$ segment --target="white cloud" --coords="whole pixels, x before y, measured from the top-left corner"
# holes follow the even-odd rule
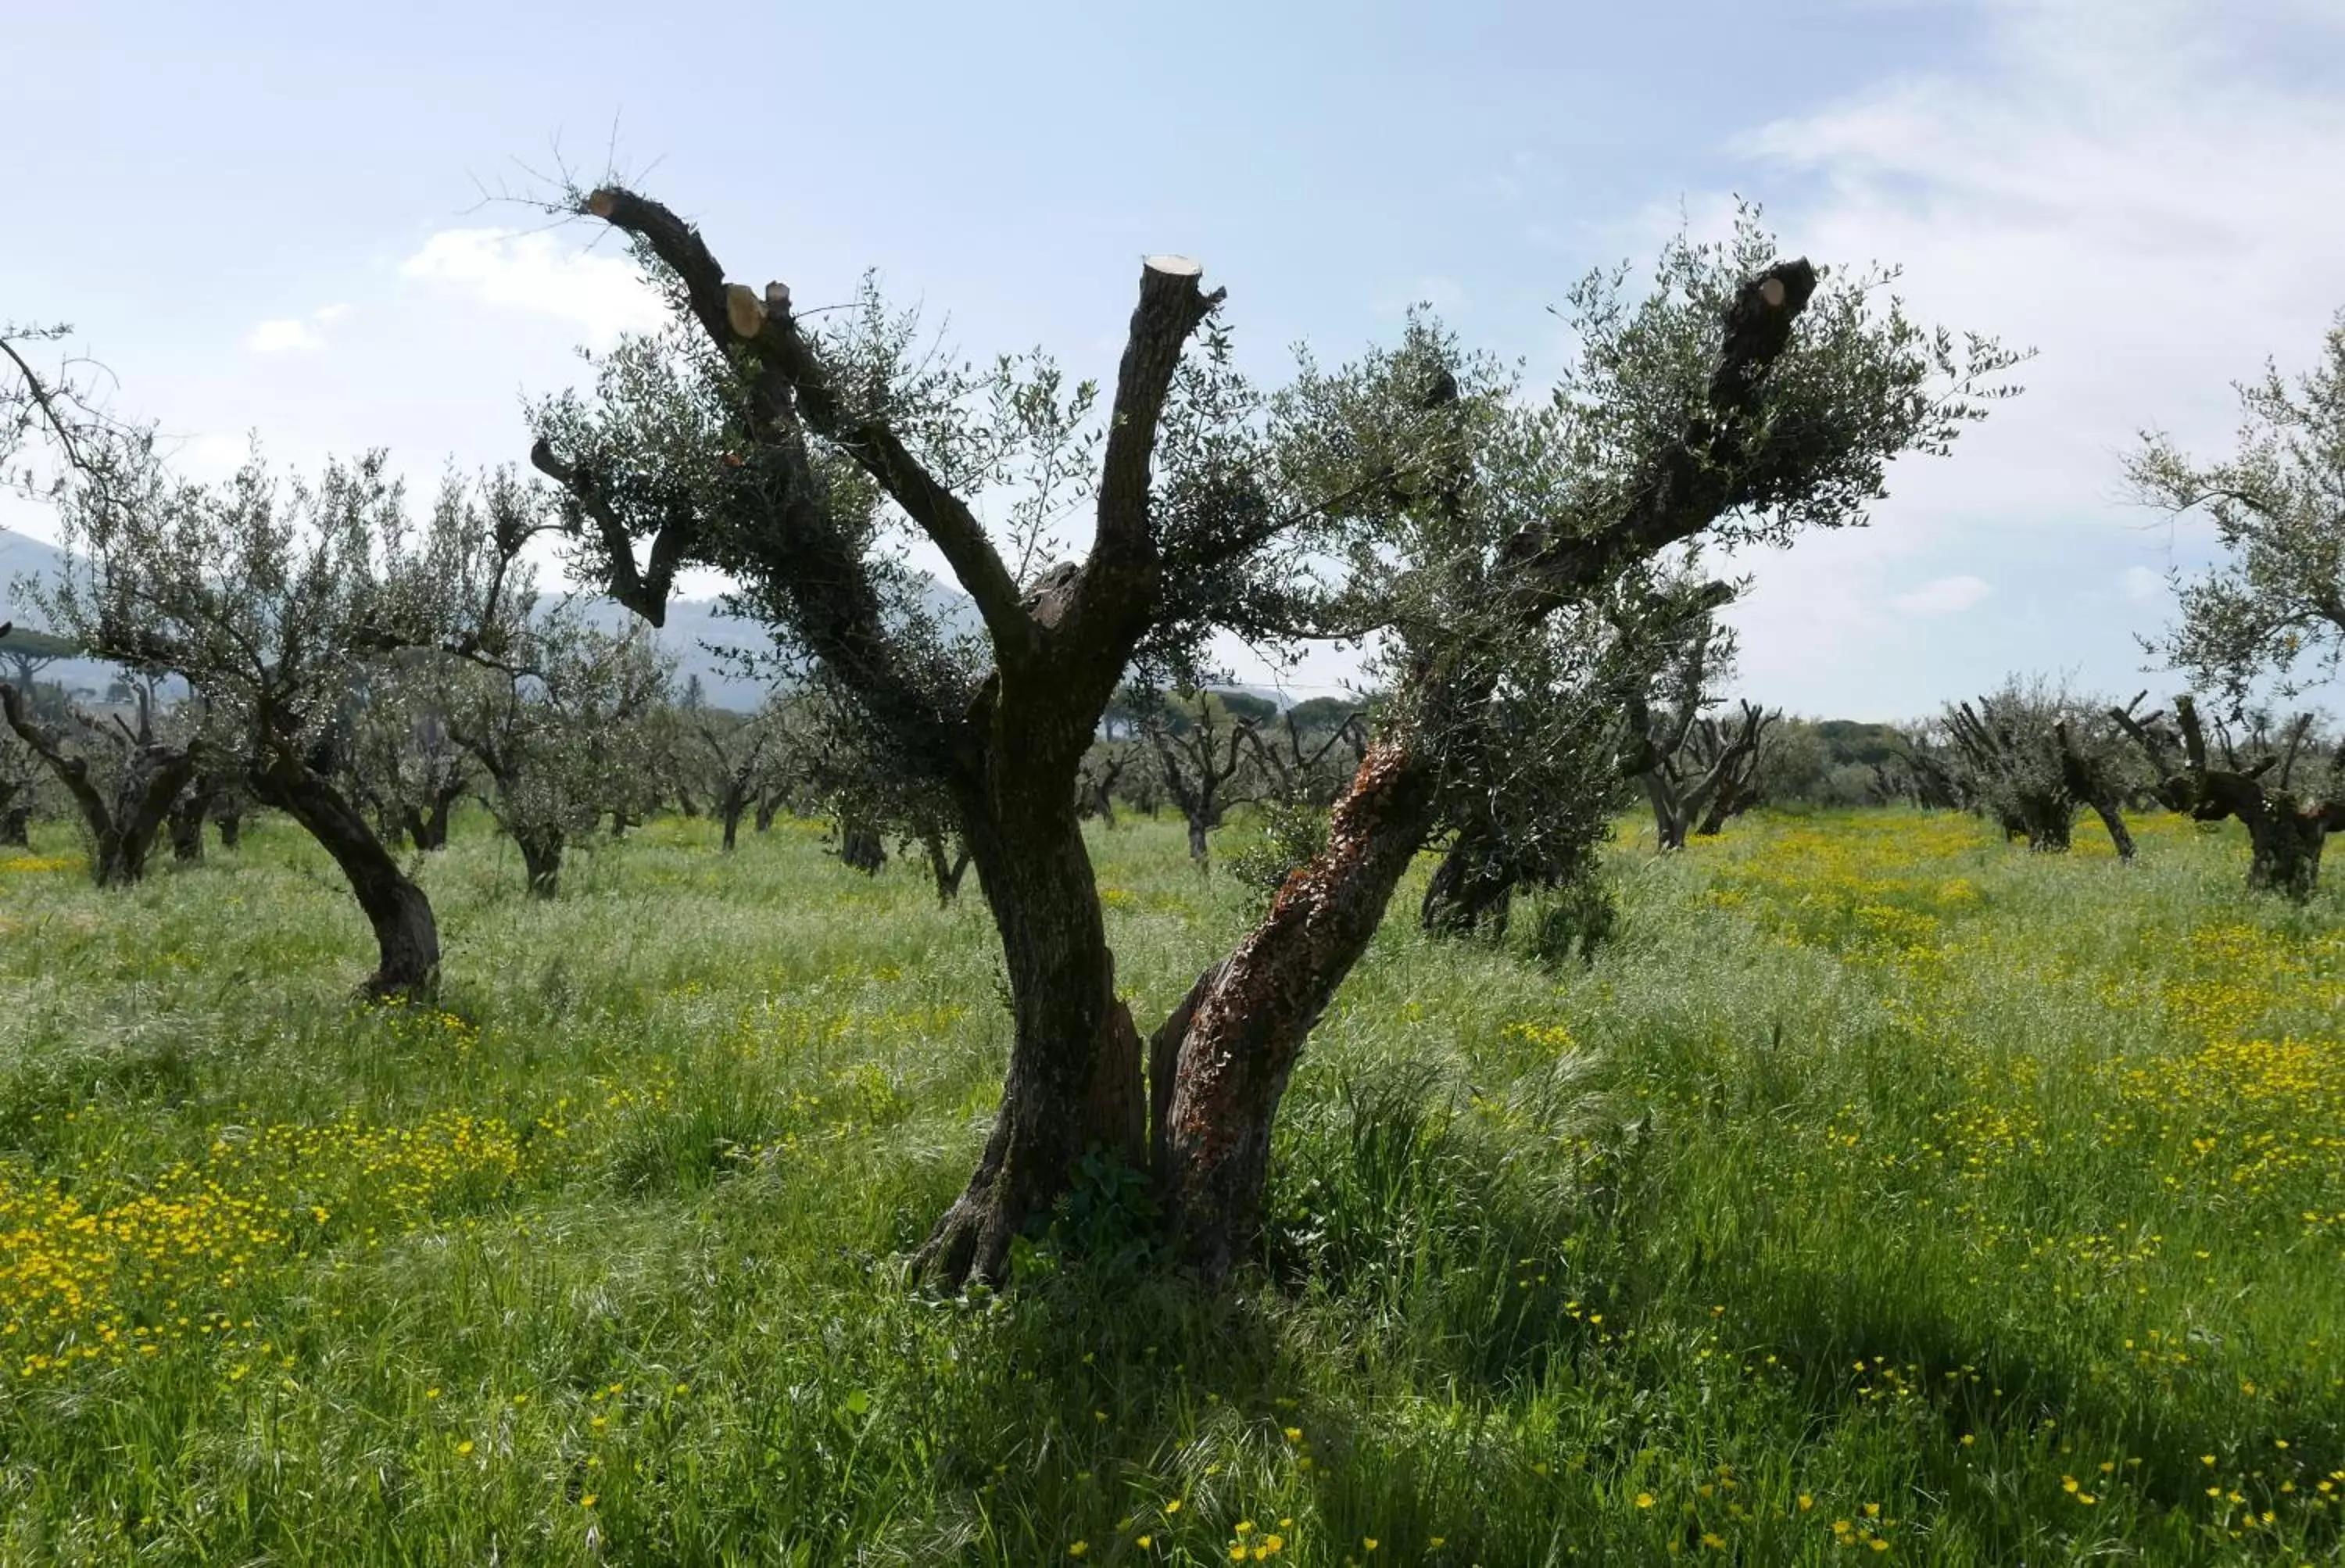
[[[2167,579],[2165,575],[2145,565],[2137,565],[2127,569],[2121,575],[2121,585],[2127,598],[2138,603],[2147,603],[2159,598],[2167,589]]]
[[[2120,458],[2151,425],[2210,455],[2230,446],[2238,411],[2231,385],[2275,356],[2285,370],[2306,366],[2345,292],[2334,262],[2345,245],[2345,13],[2331,6],[2215,8],[2167,0],[2000,0],[1983,7],[1985,46],[1949,64],[1901,73],[1840,102],[1754,128],[1733,145],[1762,175],[1736,182],[1768,197],[1768,219],[1790,246],[1822,260],[1901,263],[1899,290],[1917,315],[2041,351],[2016,376],[2029,390],[1964,435],[1951,459],[1897,463],[1874,529],[1951,575],[1885,601],[1917,617],[1971,607],[1991,580],[2029,575],[2047,539],[2073,555],[2137,552],[2142,515],[2123,495]],[[1757,565],[1755,604],[1782,613],[1751,616],[1745,667],[1795,666],[1792,651],[1848,647],[1862,614],[1847,603],[1812,625],[1797,609],[1832,604],[1868,574],[1817,539]],[[2046,647],[2086,647],[2109,677],[2137,661],[2131,607],[2155,599],[2133,572],[2084,625],[2041,627]],[[1953,629],[1916,630],[1910,683],[1936,682],[1960,641]],[[1690,196],[1698,230],[1715,231],[1718,193]],[[2200,522],[2176,535],[2186,566],[2208,545]],[[1639,226],[1677,227],[1674,210],[1639,215]]]
[[[564,248],[551,232],[460,228],[436,232],[399,268],[401,277],[445,288],[492,308],[548,315],[572,325],[597,342],[607,342],[625,331],[654,328],[665,317],[660,299],[632,261],[617,255],[598,254]]]
[[[1938,578],[1916,589],[1893,596],[1890,602],[1893,608],[1907,614],[1922,616],[1956,615],[1980,605],[1993,591],[1992,585],[1978,576],[1965,574]]]
[[[249,351],[263,354],[314,351],[326,347],[326,339],[317,329],[348,314],[349,305],[338,302],[317,309],[307,319],[294,318],[271,319],[259,323],[246,341]]]
[[[247,348],[252,352],[265,354],[318,350],[325,347],[325,341],[307,321],[297,318],[265,320],[256,327],[247,340]]]

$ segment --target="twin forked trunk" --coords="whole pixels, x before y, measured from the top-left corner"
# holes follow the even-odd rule
[[[1177,1247],[1207,1278],[1218,1278],[1244,1255],[1259,1229],[1274,1117],[1305,1038],[1372,936],[1434,817],[1430,771],[1403,740],[1374,748],[1334,815],[1327,850],[1290,876],[1261,925],[1201,979],[1150,1041],[1144,1090],[1141,1043],[1127,1007],[1114,995],[1114,968],[1072,792],[1044,792],[1045,807],[974,813],[969,846],[1003,942],[1015,1020],[1011,1058],[1000,1112],[972,1181],[922,1249],[919,1265],[949,1282],[1000,1278],[1013,1237],[1066,1191],[1084,1155],[1097,1152],[1150,1173]]]
[[[462,793],[463,782],[459,780],[452,784],[432,789],[423,805],[407,804],[401,808],[405,830],[416,849],[422,851],[439,851],[446,847],[453,805]]]

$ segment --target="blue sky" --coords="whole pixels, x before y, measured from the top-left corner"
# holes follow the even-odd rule
[[[1735,191],[1762,200],[1788,248],[1826,260],[1900,262],[1922,314],[2037,347],[2029,389],[1944,462],[1901,465],[1872,529],[1749,558],[1757,589],[1740,609],[1747,690],[1798,710],[1882,718],[1918,714],[2020,668],[2069,672],[2103,689],[2153,685],[2130,638],[2167,613],[2161,573],[2204,560],[2205,537],[2124,504],[2117,469],[2137,429],[2157,423],[2211,452],[2230,437],[2232,378],[2308,362],[2345,292],[2345,6],[2330,0],[2222,5],[1782,0],[1771,6],[1341,5],[741,5],[678,22],[649,6],[10,4],[0,65],[16,123],[43,132],[16,159],[0,260],[0,318],[67,321],[121,380],[121,405],[161,419],[197,473],[232,467],[252,430],[288,462],[384,444],[417,475],[522,455],[519,397],[575,378],[574,348],[648,321],[647,300],[614,248],[482,192],[543,189],[529,170],[600,171],[610,146],[644,187],[695,217],[737,276],[786,279],[801,302],[844,299],[868,266],[973,355],[1046,344],[1078,372],[1110,374],[1140,254],[1173,249],[1203,259],[1255,368],[1274,374],[1296,339],[1333,360],[1394,333],[1408,303],[1429,300],[1469,339],[1551,372],[1567,345],[1549,306],[1589,265],[1647,257],[1682,215],[1715,231]],[[19,503],[0,524],[51,536],[47,519]],[[1343,673],[1325,659],[1302,672],[1305,689]]]

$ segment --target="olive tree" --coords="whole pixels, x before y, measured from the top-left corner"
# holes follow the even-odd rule
[[[651,759],[650,719],[664,701],[673,664],[640,625],[611,632],[594,624],[581,596],[543,596],[524,547],[554,524],[551,499],[542,485],[501,469],[469,485],[452,478],[444,484],[421,546],[404,558],[400,573],[401,636],[425,659],[445,736],[486,776],[488,809],[523,859],[525,887],[538,899],[556,896],[565,852],[608,812],[624,809]]]
[[[286,812],[320,844],[345,876],[375,935],[379,962],[365,989],[375,995],[423,992],[435,985],[441,953],[431,903],[371,828],[343,778],[340,757],[348,700],[383,645],[387,575],[408,534],[402,491],[377,453],[354,463],[330,462],[315,482],[277,479],[256,453],[228,482],[212,487],[172,481],[154,462],[116,471],[107,483],[69,484],[61,509],[65,561],[58,578],[31,594],[53,624],[98,657],[183,677],[207,703],[206,743],[222,748],[259,802]]]
[[[430,647],[393,649],[364,673],[363,685],[354,693],[358,710],[350,721],[342,761],[353,791],[373,815],[379,834],[394,846],[403,839],[419,851],[439,851],[446,847],[452,812],[477,779],[477,767],[450,734],[447,722],[449,682],[444,658]]]
[[[2007,838],[2024,838],[2033,852],[2065,852],[2069,849],[2077,809],[2089,807],[2103,822],[2121,859],[2130,860],[2136,851],[2123,812],[2127,779],[2117,739],[2103,708],[2090,699],[2076,697],[2055,681],[2014,677],[1995,691],[1949,706],[1943,719],[1964,791],[1978,810],[1995,820]]]
[[[1229,809],[1258,794],[1263,783],[1256,763],[1258,748],[1256,721],[1239,716],[1217,693],[1193,691],[1170,695],[1152,694],[1140,704],[1141,728],[1160,780],[1183,816],[1192,861],[1202,876],[1209,871],[1209,833],[1221,826]]]
[[[1548,405],[1527,405],[1511,379],[1421,322],[1402,347],[1264,395],[1234,372],[1219,305],[1193,260],[1149,259],[1094,442],[1076,433],[1079,403],[1034,372],[972,373],[907,351],[909,334],[872,309],[815,328],[785,284],[734,280],[695,228],[638,192],[610,186],[578,196],[576,209],[628,234],[675,303],[675,327],[605,358],[594,393],[541,406],[533,462],[564,488],[567,526],[616,598],[657,623],[683,565],[717,568],[743,585],[740,598],[953,812],[1002,942],[1014,1025],[1001,1105],[969,1184],[933,1231],[920,1261],[948,1281],[1000,1275],[1014,1236],[1064,1193],[1087,1154],[1146,1168],[1181,1248],[1210,1277],[1241,1257],[1258,1225],[1272,1123],[1303,1042],[1372,934],[1404,871],[1473,781],[1449,758],[1546,637],[1547,624],[1669,548],[1710,533],[1746,541],[1859,521],[1896,452],[1944,449],[2009,355],[1916,330],[1867,278],[1829,282],[1806,260],[1782,260],[1753,223],[1726,247],[1673,246],[1650,296],[1633,300],[1603,278],[1574,295],[1584,360]],[[1378,673],[1393,693],[1382,726],[1334,811],[1325,850],[1288,878],[1259,923],[1142,1044],[1116,982],[1077,807],[1076,776],[1111,700],[1134,665],[1179,685],[1217,631],[1255,638],[1379,636]],[[1009,487],[1089,524],[1080,559],[1034,570],[1052,551],[1019,547],[1019,510],[990,529],[979,505]],[[923,608],[901,547],[915,538],[944,559],[981,621],[974,659]]]
[[[1738,723],[1722,723],[1706,712],[1723,699],[1721,690],[1734,669],[1735,641],[1731,629],[1717,623],[1715,611],[1731,591],[1719,585],[1686,616],[1657,658],[1650,681],[1628,694],[1620,771],[1642,784],[1654,816],[1657,846],[1663,850],[1683,850],[1690,833],[1716,834],[1728,816],[1746,807],[1752,791],[1766,729],[1781,717],[1744,701]]]
[[[2337,675],[2345,663],[2345,311],[2340,312],[2312,370],[2290,381],[2270,365],[2261,380],[2238,385],[2243,423],[2237,448],[2229,457],[2201,464],[2163,434],[2146,433],[2141,449],[2127,463],[2127,477],[2141,500],[2178,514],[2202,512],[2212,520],[2223,556],[2209,572],[2179,584],[2180,621],[2145,647],[2236,707],[2257,682],[2270,676],[2288,696]]]
[[[47,769],[75,807],[89,840],[91,878],[101,888],[125,887],[143,880],[149,854],[173,808],[205,759],[200,740],[193,735],[168,736],[157,733],[148,688],[137,688],[135,726],[117,713],[101,718],[67,705],[62,722],[46,722],[16,686],[0,681],[0,717],[21,747]],[[25,819],[11,817],[7,842],[25,842]],[[11,788],[4,806],[19,792]]]
[[[2171,809],[2206,822],[2236,817],[2249,831],[2251,852],[2248,886],[2274,891],[2302,902],[2315,889],[2327,835],[2345,830],[2345,744],[2331,752],[2324,765],[2314,760],[2311,714],[2299,715],[2271,745],[2251,746],[2243,753],[2228,727],[2217,721],[2214,747],[2192,697],[2176,697],[2171,725],[2162,713],[2137,715],[2143,693],[2124,708],[2110,708],[2109,716],[2142,749],[2157,771],[2158,798]]]

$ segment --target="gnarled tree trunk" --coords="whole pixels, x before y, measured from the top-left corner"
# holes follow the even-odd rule
[[[1436,799],[1431,770],[1403,737],[1376,742],[1333,815],[1326,851],[1289,876],[1263,921],[1223,962],[1207,971],[1151,1041],[1152,1159],[1159,1196],[1185,1255],[1210,1278],[1224,1273],[1259,1230],[1274,1117],[1303,1044],[1332,996],[1370,942],[1396,888],[1435,820]]]
[[[883,837],[877,828],[863,820],[850,818],[841,821],[838,828],[839,840],[838,857],[843,863],[868,875],[875,875],[884,867],[887,857]]]
[[[1030,1217],[1047,1214],[1087,1153],[1097,1151],[1137,1169],[1145,1162],[1145,1115],[1139,1037],[1127,1006],[1114,995],[1114,965],[1071,789],[1031,789],[1027,779],[1013,777],[959,790],[969,848],[1002,942],[1015,1025],[1000,1108],[973,1177],[923,1247],[918,1265],[949,1280],[998,1280],[1005,1271],[1010,1243]]]
[[[564,850],[566,846],[565,835],[558,830],[550,830],[513,835],[523,860],[526,887],[531,897],[549,901],[557,895]]]
[[[199,784],[191,788],[171,809],[168,815],[168,831],[175,860],[182,863],[199,862],[204,857],[203,830],[212,794]]]
[[[438,987],[440,954],[435,919],[425,893],[405,874],[362,815],[330,781],[280,750],[249,775],[254,794],[262,801],[283,810],[314,837],[341,869],[376,937],[379,957],[377,971],[362,984],[364,993],[377,998],[430,995]]]
[[[931,828],[921,836],[940,906],[949,906],[957,897],[960,883],[972,857],[965,842],[957,843],[949,855],[941,831]]]

